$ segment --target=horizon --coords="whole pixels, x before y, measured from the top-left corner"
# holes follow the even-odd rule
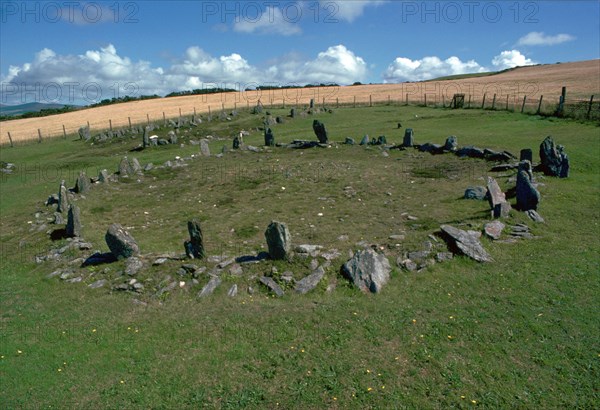
[[[426,81],[445,76],[499,71],[520,66],[573,62],[600,59],[599,3],[586,1],[520,2],[459,2],[319,1],[258,2],[131,2],[1,2],[0,17],[0,104],[17,105],[33,102],[88,106],[106,99],[157,94],[162,97],[173,92],[212,88],[231,88],[240,91],[260,85],[285,87],[312,84],[389,84]]]

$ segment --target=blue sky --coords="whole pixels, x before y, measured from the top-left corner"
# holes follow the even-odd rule
[[[84,104],[115,96],[159,94],[218,85],[241,89],[267,83],[279,85],[335,82],[339,84],[419,81],[445,75],[499,70],[521,65],[600,59],[600,1],[327,1],[63,1],[29,2],[1,0],[0,55],[1,104],[16,104],[33,101]]]

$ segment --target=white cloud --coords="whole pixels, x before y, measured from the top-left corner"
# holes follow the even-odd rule
[[[320,4],[321,8],[320,15],[323,19],[336,20],[343,20],[348,22],[352,22],[359,17],[363,15],[365,8],[371,6],[378,6],[387,2],[383,0],[342,0],[338,1],[324,0],[320,0]]]
[[[442,60],[435,56],[431,56],[418,60],[413,60],[401,57],[395,59],[393,63],[389,65],[383,75],[385,83],[393,83],[405,81],[421,81],[451,75],[483,72],[488,71],[475,61],[471,60],[464,62],[455,56]]]
[[[282,10],[276,7],[272,7],[268,6],[261,16],[256,19],[251,19],[247,17],[241,16],[238,21],[234,24],[234,31],[245,33],[274,34],[287,36],[301,34],[302,30],[296,21],[296,17],[290,17],[284,14]]]
[[[316,59],[308,61],[303,61],[296,59],[288,59],[268,68],[268,72],[276,79],[285,83],[290,84],[294,83],[301,84],[317,84],[324,83],[351,84],[356,81],[362,81],[366,78],[367,72],[367,65],[361,57],[357,56],[343,45],[337,45],[328,48],[326,51],[319,53]]]
[[[534,32],[529,33],[518,40],[517,45],[520,46],[550,46],[560,44],[571,41],[575,40],[574,36],[568,34],[546,35],[542,32]]]
[[[291,84],[326,83],[351,84],[355,81],[364,81],[367,74],[367,65],[364,60],[342,45],[333,46],[320,53],[313,60],[294,55],[276,59],[262,68],[253,65],[238,53],[216,57],[195,46],[188,48],[183,56],[167,67],[154,67],[147,61],[133,61],[128,57],[119,55],[115,47],[110,44],[97,50],[89,50],[80,55],[60,55],[49,49],[43,49],[35,55],[32,61],[19,66],[10,66],[6,75],[0,75],[1,86],[0,102],[4,104],[17,104],[34,101],[45,102],[59,102],[65,104],[90,104],[99,100],[130,95],[134,96],[155,94],[165,95],[171,92],[203,88],[222,87],[241,89],[262,84],[287,85]]]
[[[537,63],[531,60],[532,59],[527,58],[517,50],[505,50],[498,55],[493,58],[492,63],[496,70],[502,70],[519,66],[533,65]]]

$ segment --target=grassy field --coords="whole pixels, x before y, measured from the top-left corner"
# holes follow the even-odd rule
[[[565,147],[572,164],[570,179],[538,178],[543,199],[539,210],[547,224],[537,225],[515,212],[509,223],[527,223],[539,238],[509,245],[482,241],[497,262],[483,265],[461,257],[414,274],[395,268],[390,282],[379,295],[364,295],[349,286],[338,271],[361,240],[382,247],[392,264],[406,251],[420,250],[424,241],[444,223],[477,230],[488,220],[488,203],[460,199],[466,186],[483,185],[491,164],[483,161],[392,150],[387,157],[379,148],[340,145],[329,149],[293,150],[274,148],[261,153],[229,152],[222,156],[190,160],[184,168],[150,171],[137,180],[97,186],[77,203],[81,209],[84,236],[98,251],[109,251],[102,237],[113,221],[127,226],[145,254],[183,251],[187,219],[201,219],[208,255],[241,256],[265,250],[264,231],[272,218],[288,224],[294,244],[309,243],[339,250],[343,255],[332,263],[318,289],[302,297],[289,290],[283,298],[274,298],[258,285],[254,276],[291,270],[297,280],[310,272],[308,258],[246,266],[242,277],[224,274],[223,283],[211,297],[200,300],[194,296],[209,279],[205,276],[158,298],[153,295],[168,274],[176,279],[180,261],[146,269],[136,277],[146,286],[142,295],[110,291],[109,287],[93,290],[84,285],[103,278],[119,284],[123,263],[83,269],[84,283],[72,284],[45,277],[58,266],[51,262],[36,264],[33,257],[65,242],[52,243],[34,222],[36,212],[47,218],[53,210],[43,207],[48,195],[57,191],[61,178],[71,187],[81,169],[94,176],[103,167],[115,172],[122,156],[136,157],[144,165],[199,153],[188,141],[213,134],[212,153],[219,153],[241,129],[254,130],[245,143],[262,146],[261,117],[243,113],[232,122],[208,122],[180,140],[185,144],[130,153],[137,139],[88,146],[72,137],[0,150],[0,160],[17,164],[14,175],[2,175],[0,198],[1,279],[0,288],[0,405],[4,408],[334,408],[596,408],[600,399],[600,312],[599,252],[600,145],[598,125],[494,111],[433,109],[421,107],[378,107],[357,109],[347,108],[273,125],[276,142],[288,142],[296,138],[315,139],[311,127],[314,117],[325,123],[334,141],[386,135],[389,142],[401,143],[404,129],[397,130],[397,122],[414,129],[416,142],[443,143],[447,135],[456,135],[460,144],[517,152],[532,147],[536,159],[539,145],[548,134]],[[238,296],[229,299],[225,293],[234,282],[241,288]],[[504,189],[510,188],[508,172],[496,177]],[[407,236],[400,244],[387,238],[395,233]],[[258,291],[248,295],[247,286]]]

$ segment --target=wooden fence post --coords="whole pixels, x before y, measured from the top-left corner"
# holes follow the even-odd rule
[[[496,100],[496,94],[494,94],[493,97],[492,110],[495,110]]]
[[[354,100],[353,107],[356,108],[356,96],[354,96]]]
[[[525,112],[524,111],[525,106],[526,102],[526,100],[527,96],[525,94],[523,101],[521,109],[521,113]]]
[[[132,128],[131,117],[128,117],[128,122],[130,130]]]
[[[405,105],[408,106],[409,102],[408,100],[409,96],[408,98],[409,94],[407,92],[406,94]]]
[[[339,108],[339,98],[340,97],[336,98],[336,108]]]
[[[427,94],[424,94],[424,104],[426,108],[427,106]]]
[[[42,136],[41,129],[38,128],[38,142],[41,143],[42,141]]]
[[[369,106],[372,107],[372,95],[370,95],[369,98],[370,103]]]
[[[112,124],[112,119],[109,119],[109,129],[112,133],[113,129]]]
[[[391,97],[392,96],[388,95],[388,106],[391,105]]]
[[[87,121],[87,126],[89,130],[90,127],[90,123],[91,122]]]
[[[11,148],[12,147],[14,147],[12,138],[10,132],[8,132],[8,136]]]
[[[148,112],[147,114],[147,121],[148,127],[150,124],[150,118]]]
[[[468,103],[468,107],[466,108],[471,108],[471,95],[469,94]]]
[[[591,112],[593,104],[594,96],[593,94],[590,99],[588,108],[587,117],[588,121],[591,117]]]
[[[562,87],[562,91],[561,96],[559,101],[559,105],[557,111],[558,115],[560,116],[563,114],[565,101],[566,101],[566,87]]]
[[[538,115],[540,114],[542,102],[543,100],[543,95],[541,95],[540,98],[538,106],[536,113]]]
[[[509,96],[507,93],[506,104],[506,111],[508,111],[509,101]]]
[[[65,125],[63,123],[62,127],[63,129],[63,134],[65,140],[67,137]]]
[[[484,109],[485,108],[486,94],[487,93],[484,93],[483,100],[482,104],[481,109]]]

